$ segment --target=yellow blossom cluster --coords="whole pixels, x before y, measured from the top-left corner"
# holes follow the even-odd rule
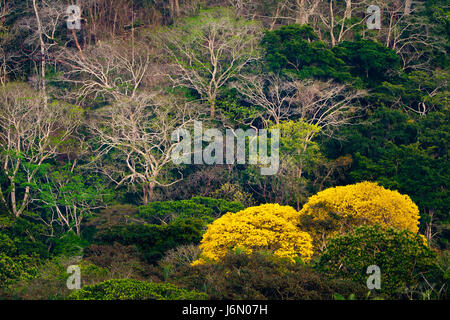
[[[254,207],[250,207],[236,213],[227,213],[209,225],[207,230],[203,237],[201,245],[202,253],[201,258],[193,262],[193,265],[200,264],[210,261],[218,261],[223,257],[231,250],[238,248],[248,253],[256,249],[270,250],[274,255],[287,258],[293,260],[298,257],[305,261],[309,261],[313,253],[312,237],[307,233],[302,231],[298,228],[299,218],[299,213],[293,208],[289,206],[281,206],[278,204],[265,204]]]
[[[399,229],[407,229],[415,233],[418,233],[419,217],[419,211],[417,205],[412,201],[408,195],[403,195],[396,191],[391,191],[380,186],[376,183],[368,182],[362,182],[356,184],[326,189],[311,197],[309,199],[300,212],[300,218],[302,230],[308,231],[314,239],[314,245],[320,249],[324,247],[326,239],[331,236],[348,231],[351,228],[357,225],[367,224],[371,225],[376,224],[386,227],[391,227]]]

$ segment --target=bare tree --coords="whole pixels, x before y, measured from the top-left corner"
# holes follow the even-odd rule
[[[162,0],[148,1],[112,0],[77,0],[76,4],[80,6],[85,14],[82,18],[83,24],[83,32],[81,33],[84,44],[91,45],[103,40],[123,38],[129,35],[131,29],[141,27],[148,23],[155,25],[159,25],[163,19],[162,15],[166,10],[165,6],[159,13],[156,7],[162,2]],[[164,0],[165,4],[169,1]]]
[[[321,1],[319,0],[295,0],[296,4],[295,10],[296,14],[296,18],[295,22],[299,24],[307,24],[309,21],[310,16],[314,14],[318,7]]]
[[[347,123],[353,118],[357,116],[359,108],[358,101],[366,92],[353,89],[344,84],[341,84],[330,80],[326,82],[315,80],[293,80],[281,78],[276,75],[270,75],[266,77],[247,75],[242,75],[233,85],[249,102],[262,108],[263,112],[259,114],[266,126],[270,120],[277,124],[284,120],[294,117],[299,117],[309,124],[315,124],[321,127],[323,132],[330,133],[336,128]]]
[[[413,1],[411,0],[405,0],[404,9],[404,15],[409,15],[411,14],[411,10]]]
[[[45,74],[45,69],[46,71],[45,65],[46,47],[45,43],[43,39],[43,31],[38,9],[36,2],[36,0],[32,0],[33,4],[33,7],[36,18],[37,32],[39,40],[41,57],[41,82],[42,96],[45,100],[45,105],[47,100],[46,95],[47,95],[46,91]]]
[[[60,59],[67,68],[65,75],[65,80],[76,85],[77,87],[75,98],[82,100],[88,97],[93,98],[102,97],[114,102],[126,97],[133,98],[149,77],[156,78],[160,72],[157,68],[158,66],[152,63],[155,53],[151,47],[145,43],[140,41],[118,41],[105,42],[100,41],[95,45],[81,52],[68,49],[64,50]]]
[[[155,0],[154,2],[156,7],[163,11],[168,12],[168,16],[172,21],[177,18],[184,16],[191,15],[197,12],[200,4],[201,0]]]
[[[5,24],[5,19],[11,11],[9,7],[9,0],[0,0],[0,30],[2,31],[0,35],[0,84],[4,86],[6,84],[8,72],[7,61],[8,60],[6,51],[3,47],[5,42],[8,37],[7,34],[8,34]]]
[[[231,85],[238,90],[245,98],[249,102],[262,108],[263,112],[259,114],[259,116],[267,127],[269,120],[279,125],[280,121],[290,118],[289,117],[292,113],[292,103],[297,93],[297,88],[294,82],[284,79],[279,76],[274,74],[271,74],[265,77],[256,75],[243,75]]]
[[[24,84],[11,83],[0,89],[0,144],[3,148],[0,158],[2,168],[7,180],[8,187],[4,190],[0,185],[0,201],[17,217],[23,213],[31,199],[32,184],[38,171],[43,164],[60,153],[60,146],[66,142],[74,132],[80,123],[81,119],[80,109],[66,104],[53,102],[48,104],[43,103],[42,95],[39,95]]]
[[[317,11],[317,15],[322,23],[321,27],[324,27],[328,32],[330,39],[331,45],[334,46],[343,41],[348,33],[349,33],[356,27],[364,23],[365,19],[363,14],[366,10],[366,0],[359,1],[353,0],[345,0],[345,4],[341,1],[329,0],[331,1],[322,2]],[[355,11],[362,17],[355,22],[350,21]]]
[[[262,2],[261,1],[241,0],[228,0],[229,4],[233,7],[235,12],[238,17],[244,17],[249,20],[258,20],[262,22],[264,26],[272,30],[279,24],[291,23],[295,22],[295,17],[292,16],[292,0],[270,0]]]
[[[4,24],[4,20],[11,8],[9,6],[9,0],[1,0],[0,3],[0,21],[3,25]]]
[[[185,86],[196,90],[201,97],[209,103],[211,117],[214,118],[215,113],[216,99],[220,89],[232,79],[241,73],[244,67],[260,58],[258,44],[262,34],[259,25],[241,20],[236,20],[231,12],[225,9],[216,9],[202,12],[195,22],[188,22],[171,29],[160,35],[160,40],[166,51],[170,55],[172,72],[167,74],[175,86]]]
[[[96,152],[98,158],[110,152],[116,161],[113,166],[101,165],[100,170],[119,186],[126,184],[142,188],[144,205],[151,200],[156,186],[169,186],[181,180],[182,176],[173,182],[167,175],[167,170],[172,164],[171,155],[172,151],[178,143],[171,140],[171,135],[176,129],[185,127],[191,120],[190,111],[192,107],[178,102],[173,98],[161,97],[157,94],[149,95],[143,94],[130,99],[125,99],[101,110],[99,115],[92,120],[89,125],[90,129],[97,138],[99,147]]]
[[[366,92],[362,90],[356,90],[351,88],[346,85],[330,80],[325,82],[316,80],[305,80],[303,81],[296,81],[297,92],[291,103],[297,106],[294,113],[309,124],[316,124],[322,128],[322,132],[331,133],[337,128],[345,124],[348,124],[351,119],[358,117],[360,108],[358,99],[364,96]]]
[[[24,44],[32,48],[31,52],[27,53],[31,58],[32,61],[38,62],[39,69],[38,73],[39,77],[39,85],[44,103],[46,103],[47,87],[45,79],[47,64],[50,59],[50,53],[52,49],[57,47],[58,43],[57,36],[58,29],[63,25],[66,12],[66,7],[64,4],[54,0],[31,0],[31,8],[27,8],[29,15],[26,14],[15,23],[15,28],[22,31],[30,31],[24,39]]]
[[[424,10],[423,4],[415,3],[414,8],[407,0],[404,4],[400,3],[397,7],[390,8],[389,15],[389,24],[386,30],[386,45],[394,50],[402,58],[404,67],[409,67],[409,68],[429,71],[430,58],[428,53],[430,49],[445,52],[445,44],[447,40],[444,36],[440,36],[432,33],[430,23],[428,19],[418,14],[419,10]]]

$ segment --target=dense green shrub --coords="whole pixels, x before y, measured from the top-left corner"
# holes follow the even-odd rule
[[[46,237],[47,231],[44,225],[33,221],[28,217],[24,216],[24,217],[17,218],[8,226],[2,229],[1,228],[1,233],[9,238],[14,243],[13,247],[7,250],[12,250],[7,254],[12,256],[21,255],[28,255],[32,253],[44,259],[51,257],[51,249],[54,248],[56,237]],[[2,245],[0,238],[0,252],[4,252],[5,249],[1,247]]]
[[[218,263],[189,266],[182,268],[169,277],[169,281],[191,290],[201,290],[207,293],[211,299],[268,299],[272,300],[289,299],[332,299],[335,292],[347,296],[353,293],[359,298],[365,298],[367,290],[362,286],[348,281],[334,280],[329,280],[322,276],[314,270],[300,263],[292,263],[286,259],[282,259],[265,252],[254,252],[250,255],[237,252],[229,254]]]
[[[436,255],[427,245],[424,237],[406,230],[397,230],[390,228],[384,229],[378,225],[373,226],[363,226],[355,228],[349,233],[332,238],[327,244],[327,248],[321,255],[318,264],[318,269],[331,278],[349,279],[360,284],[365,284],[369,276],[366,272],[368,267],[372,265],[379,266],[381,273],[381,289],[378,291],[390,297],[397,297],[404,294],[410,294],[416,290],[424,277],[432,277],[436,269]]]
[[[10,284],[18,280],[31,279],[35,277],[37,273],[37,259],[33,257],[26,255],[20,255],[13,257],[8,256],[2,252],[0,252],[0,288],[6,287]]]
[[[37,271],[36,268],[39,263],[39,256],[32,251],[29,253],[25,254],[20,239],[14,238],[15,241],[5,234],[0,233],[0,288],[3,288],[18,280],[25,279],[30,279],[36,276]]]
[[[325,43],[321,41],[311,26],[305,25],[291,24],[272,31],[268,31],[262,40],[262,44],[265,50],[265,56],[269,69],[274,72],[283,71],[293,73],[300,78],[335,78],[342,81],[352,79],[349,70],[343,60],[338,58],[328,47]]]
[[[399,69],[401,65],[401,58],[397,55],[395,51],[378,42],[370,40],[365,39],[357,41],[344,41],[333,48],[336,57],[343,60],[350,69],[352,76],[359,78],[373,86],[385,81],[392,79],[396,74],[391,70]]]
[[[79,290],[72,293],[69,297],[69,299],[80,300],[203,300],[207,298],[206,294],[198,292],[181,289],[171,284],[154,283],[150,282],[140,281],[132,279],[113,279],[93,285],[86,286]]]
[[[31,278],[22,278],[8,286],[6,289],[0,292],[0,296],[8,299],[41,300],[58,300],[67,298],[71,291],[67,287],[67,280],[70,275],[67,271],[68,265],[79,265],[81,274],[81,285],[88,285],[97,283],[111,278],[111,274],[109,273],[108,269],[97,266],[87,261],[80,261],[77,257],[58,256],[44,261],[36,268],[35,276]]]
[[[198,244],[201,239],[203,230],[204,222],[198,219],[188,218],[183,220],[178,219],[166,225],[142,224],[133,224],[125,226],[116,226],[102,232],[98,236],[98,241],[103,244],[112,243],[116,241],[123,245],[135,245],[143,256],[144,260],[151,263],[155,263],[163,256],[165,252],[169,250],[185,244]]]
[[[141,206],[139,208],[139,216],[145,219],[147,223],[158,224],[166,224],[176,219],[193,218],[197,218],[209,223],[214,219],[212,215],[213,213],[212,209],[206,207],[200,204],[195,203],[189,200],[180,200],[178,201],[158,201],[152,202],[147,205]]]
[[[263,47],[265,48],[267,64],[271,71],[283,71],[295,74],[298,78],[318,78],[322,79],[333,78],[342,81],[351,81],[358,84],[364,83],[371,86],[379,85],[384,81],[394,79],[397,75],[396,71],[401,67],[401,59],[395,51],[376,41],[365,39],[354,41],[343,41],[331,49],[323,42],[319,38],[311,26],[292,24],[266,33],[262,41]]]
[[[14,246],[14,242],[5,234],[0,233],[0,252],[6,255],[11,255],[15,254],[17,250],[15,244]]]
[[[203,220],[206,224],[211,222],[215,219],[228,212],[236,212],[241,210],[245,207],[241,203],[234,201],[230,202],[225,200],[197,196],[199,197],[194,197],[190,200],[166,201],[156,201],[140,207],[138,216],[146,220],[146,222],[156,224],[166,224],[176,219],[195,218]]]
[[[55,243],[53,251],[53,255],[65,255],[69,256],[70,255],[77,256],[82,255],[84,248],[89,245],[88,241],[77,235],[73,231],[69,231],[61,235],[59,238],[55,239]]]
[[[213,210],[213,214],[215,218],[217,218],[226,213],[230,212],[234,213],[244,209],[243,204],[237,201],[229,201],[222,199],[218,199],[207,197],[196,196],[191,199],[191,201],[204,206]]]
[[[330,157],[336,157],[343,153],[352,155],[353,163],[347,179],[340,184],[345,184],[363,181],[376,181],[383,187],[408,195],[418,205],[420,212],[420,228],[423,233],[431,231],[437,235],[432,240],[445,248],[450,237],[450,232],[448,225],[450,218],[450,192],[447,187],[450,176],[448,149],[450,137],[450,109],[440,112],[430,112],[425,116],[409,114],[401,110],[385,107],[379,107],[368,117],[366,122],[345,128],[338,134],[339,138],[326,146]],[[390,96],[396,100],[402,93]],[[416,91],[424,92],[418,86]],[[428,225],[433,228],[426,231]],[[412,102],[405,104],[410,107]]]

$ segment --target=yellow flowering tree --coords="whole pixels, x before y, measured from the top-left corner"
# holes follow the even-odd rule
[[[356,184],[326,189],[309,198],[308,202],[305,204],[300,212],[300,222],[302,229],[309,232],[313,238],[314,242],[314,246],[321,250],[325,247],[326,239],[332,236],[344,233],[353,227],[366,224],[371,225],[378,224],[384,227],[391,227],[397,229],[406,229],[414,233],[418,233],[419,215],[419,211],[417,205],[412,201],[408,195],[401,194],[397,191],[392,191],[384,188],[373,182],[362,182]]]
[[[307,262],[311,257],[313,253],[312,237],[306,232],[301,231],[298,227],[299,221],[299,213],[293,208],[289,206],[281,206],[278,204],[265,204],[254,207],[250,207],[236,213],[227,213],[209,225],[207,230],[203,237],[200,247],[203,251],[199,259],[193,262],[193,265],[204,263],[208,261],[214,262],[218,261],[222,258],[231,250],[238,248],[248,253],[256,249],[268,250],[272,252],[277,256],[287,258],[293,260],[298,257]]]

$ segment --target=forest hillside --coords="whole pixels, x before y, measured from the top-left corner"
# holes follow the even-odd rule
[[[209,299],[268,300],[392,299],[447,300],[449,283],[449,143],[450,139],[449,78],[449,1],[439,0],[0,0],[0,300],[19,299],[133,299],[204,300]]]

